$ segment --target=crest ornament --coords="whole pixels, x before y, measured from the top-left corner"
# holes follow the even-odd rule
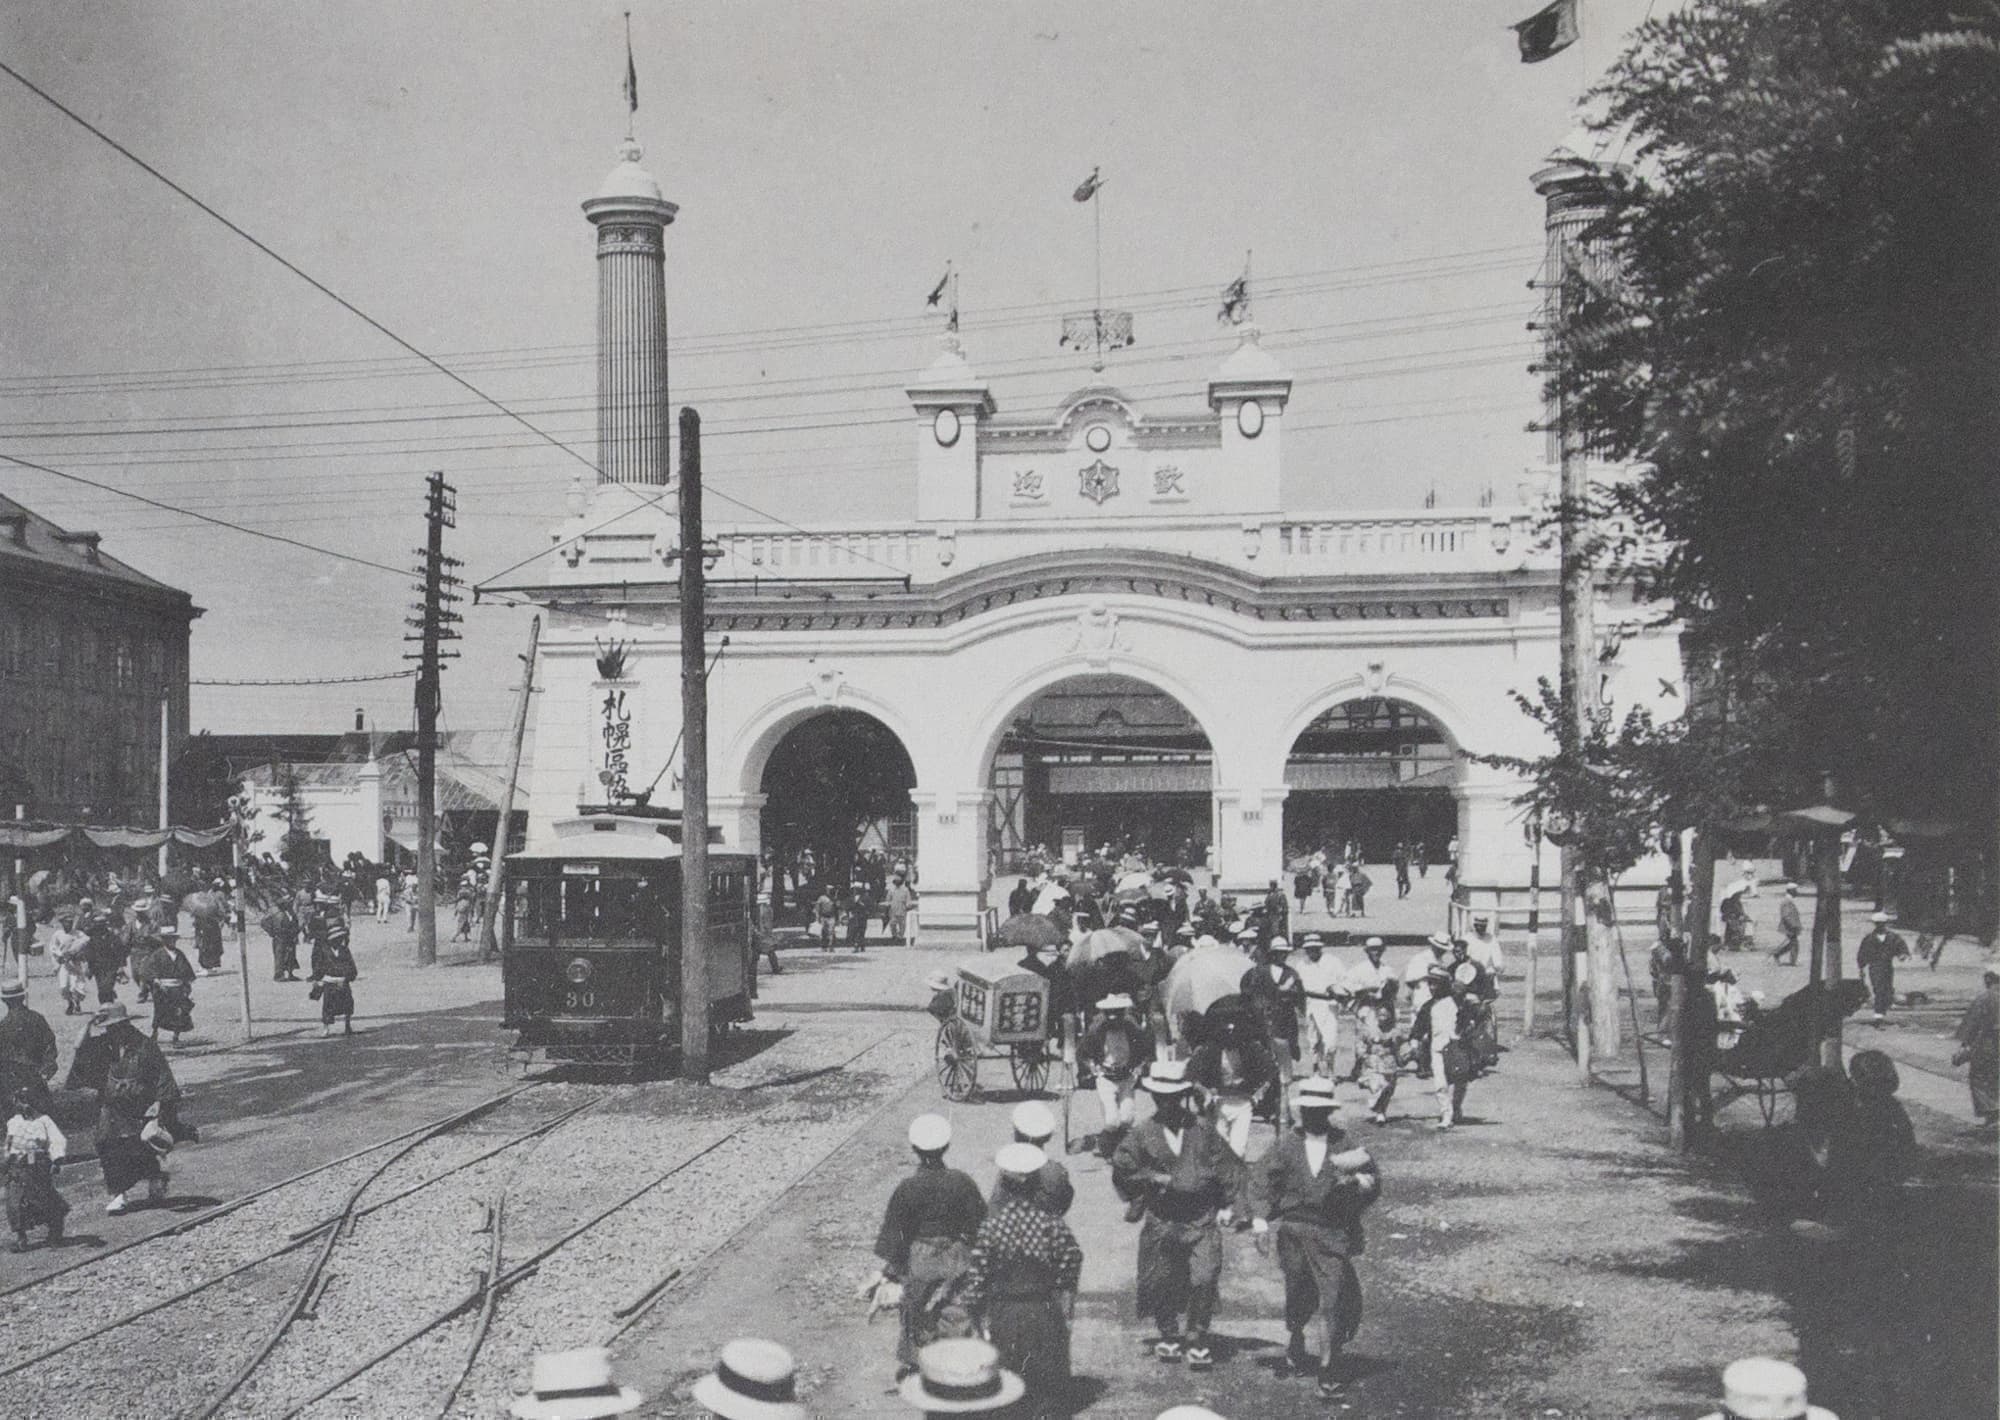
[[[1370,695],[1378,697],[1382,694],[1388,678],[1383,661],[1370,661],[1366,666],[1363,681]]]
[[[1072,654],[1082,653],[1093,666],[1100,669],[1108,665],[1114,653],[1130,651],[1120,626],[1119,614],[1102,601],[1092,603],[1078,614],[1069,649]]]
[[[595,660],[600,679],[607,681],[616,681],[623,678],[628,654],[629,643],[614,639],[608,643],[600,639],[596,639],[597,654]]]
[[[1119,493],[1119,470],[1100,459],[1080,471],[1080,491],[1082,496],[1101,506],[1105,502]]]
[[[837,667],[820,665],[816,660],[809,663],[808,687],[822,704],[834,704],[839,698],[844,680],[844,672]]]

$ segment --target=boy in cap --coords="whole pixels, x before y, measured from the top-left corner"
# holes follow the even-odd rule
[[[796,1365],[789,1350],[774,1342],[753,1338],[738,1338],[723,1346],[714,1371],[696,1382],[692,1398],[709,1414],[727,1420],[808,1420],[809,1411],[797,1399]]]
[[[974,1241],[964,1304],[984,1318],[988,1338],[998,1349],[1002,1364],[1022,1377],[1033,1414],[1067,1413],[1062,1404],[1071,1379],[1069,1330],[1063,1298],[1076,1290],[1084,1253],[1068,1226],[1038,1203],[1037,1188],[1040,1171],[1049,1160],[1034,1144],[1015,1142],[1002,1147],[995,1158],[1000,1177],[995,1205],[981,1224]]]
[[[1214,1363],[1207,1336],[1217,1297],[1222,1260],[1221,1227],[1231,1219],[1230,1204],[1239,1187],[1241,1165],[1220,1136],[1197,1116],[1186,1061],[1155,1061],[1143,1082],[1154,1103],[1154,1116],[1133,1128],[1119,1145],[1112,1163],[1113,1188],[1143,1216],[1137,1255],[1136,1307],[1142,1316],[1150,1316],[1160,1328],[1154,1354],[1165,1363],[1186,1360],[1192,1369],[1206,1369]]]
[[[941,1115],[923,1114],[911,1122],[907,1138],[917,1161],[915,1171],[896,1186],[887,1205],[874,1250],[883,1263],[873,1287],[892,1283],[900,1288],[900,1326],[897,1354],[899,1380],[915,1367],[918,1349],[935,1334],[942,1293],[956,1285],[971,1266],[971,1244],[986,1213],[986,1205],[975,1182],[966,1174],[943,1163],[951,1141],[951,1123]]]
[[[1053,1112],[1041,1101],[1029,1100],[1016,1106],[1011,1115],[1014,1142],[1033,1145],[1043,1151],[1044,1158],[1032,1180],[1033,1202],[1055,1217],[1065,1216],[1074,1202],[1074,1186],[1064,1165],[1048,1152],[1057,1123]],[[989,1207],[998,1206],[1004,1191],[1004,1175],[989,1197]]]
[[[1023,1378],[1001,1366],[999,1352],[991,1343],[975,1338],[943,1339],[924,1347],[913,1370],[897,1386],[903,1401],[926,1416],[952,1416],[1009,1410],[1021,1399],[1026,1388]]]
[[[1358,1328],[1362,1311],[1359,1284],[1350,1257],[1362,1249],[1360,1213],[1380,1193],[1379,1173],[1365,1148],[1339,1149],[1345,1134],[1332,1123],[1336,1105],[1333,1082],[1316,1078],[1302,1082],[1294,1098],[1301,1125],[1253,1165],[1247,1186],[1257,1250],[1269,1251],[1273,1231],[1285,1288],[1284,1317],[1290,1340],[1286,1361],[1295,1373],[1313,1369],[1304,1338],[1307,1326],[1317,1313],[1322,1318],[1325,1335],[1316,1370],[1320,1397],[1332,1400],[1338,1393],[1337,1363],[1342,1348]]]

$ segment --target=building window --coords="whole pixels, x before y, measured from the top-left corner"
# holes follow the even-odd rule
[[[23,672],[24,626],[20,620],[10,619],[0,626],[0,675],[17,676]]]
[[[135,660],[132,640],[130,636],[121,634],[118,638],[115,651],[116,682],[120,689],[132,689],[135,677]]]

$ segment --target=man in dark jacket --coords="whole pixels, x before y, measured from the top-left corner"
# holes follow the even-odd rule
[[[1779,928],[1784,940],[1773,954],[1775,962],[1794,964],[1798,963],[1803,924],[1802,917],[1797,903],[1798,889],[1796,885],[1787,885],[1779,910]]]
[[[7,1007],[4,1019],[0,1019],[0,1061],[11,1061],[16,1068],[7,1074],[18,1080],[33,1080],[27,1087],[34,1091],[37,1107],[46,1110],[49,1104],[47,1084],[58,1068],[59,1050],[55,1034],[46,1019],[27,1005],[25,986],[17,981],[0,988],[0,999]]]
[[[1230,1205],[1239,1190],[1241,1166],[1224,1141],[1198,1117],[1193,1107],[1194,1086],[1182,1061],[1157,1061],[1148,1071],[1144,1085],[1154,1101],[1155,1115],[1126,1134],[1113,1157],[1113,1187],[1143,1218],[1137,1253],[1136,1305],[1140,1315],[1152,1317],[1160,1331],[1154,1354],[1164,1362],[1186,1360],[1191,1369],[1206,1369],[1214,1363],[1207,1335],[1218,1295],[1223,1253],[1220,1229],[1231,1220]]]
[[[1251,1167],[1247,1188],[1257,1249],[1268,1251],[1273,1233],[1285,1288],[1284,1319],[1290,1338],[1286,1361],[1295,1374],[1316,1368],[1321,1399],[1335,1399],[1339,1392],[1338,1360],[1343,1346],[1355,1334],[1361,1320],[1361,1290],[1350,1258],[1362,1249],[1360,1213],[1380,1193],[1379,1173],[1365,1148],[1342,1151],[1343,1132],[1332,1124],[1336,1103],[1333,1082],[1317,1077],[1300,1084],[1296,1099],[1301,1125]],[[1326,1337],[1315,1368],[1307,1350],[1304,1332],[1316,1313],[1322,1317]]]
[[[1857,946],[1855,963],[1867,980],[1872,998],[1874,1021],[1882,1021],[1893,1004],[1895,960],[1909,958],[1909,948],[1906,941],[1889,928],[1889,915],[1884,911],[1872,915],[1872,929]]]
[[[1287,963],[1291,949],[1288,940],[1275,936],[1266,950],[1264,961],[1249,968],[1242,977],[1239,990],[1258,1012],[1273,1043],[1273,1053],[1294,1062],[1300,1060],[1299,1023],[1305,1000],[1305,991],[1302,981]]]

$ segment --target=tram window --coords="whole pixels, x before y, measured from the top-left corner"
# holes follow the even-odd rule
[[[653,883],[645,878],[564,878],[552,884],[561,894],[558,930],[563,939],[609,942],[658,939],[660,919]]]
[[[552,918],[556,913],[558,884],[545,880],[528,879],[516,882],[510,895],[512,919],[512,940],[517,943],[542,943],[549,941]]]

